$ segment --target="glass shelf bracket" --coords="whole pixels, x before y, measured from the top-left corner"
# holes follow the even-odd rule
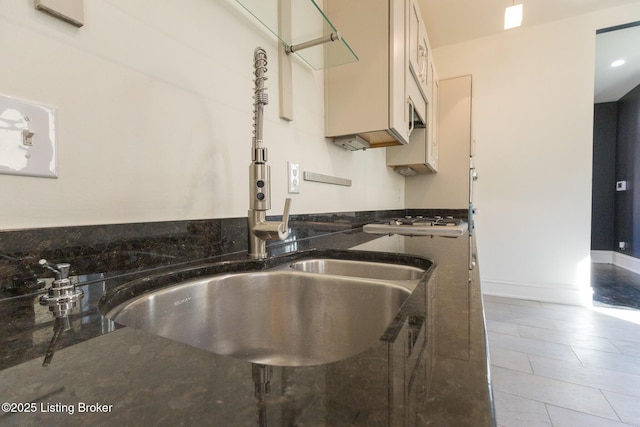
[[[335,36],[340,34],[314,0],[236,0],[244,9],[261,23],[274,35],[281,41],[285,49],[295,53],[306,63],[314,69],[318,70],[358,61],[358,57],[344,38]],[[337,43],[328,43],[333,41]],[[329,37],[333,34],[333,38]]]
[[[277,37],[284,47],[278,51],[280,95],[280,117],[286,120],[292,120],[292,101],[291,54],[295,53],[300,59],[314,69],[319,70],[358,61],[358,57],[314,0],[236,0],[239,5],[266,27],[267,30]]]
[[[284,48],[287,54],[296,53],[301,50],[312,47],[335,41],[343,40],[340,35],[337,31],[325,36],[320,37],[316,39],[294,45],[289,46]]]

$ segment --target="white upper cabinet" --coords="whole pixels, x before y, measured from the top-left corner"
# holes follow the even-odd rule
[[[326,136],[345,149],[355,150],[366,148],[387,147],[387,164],[398,172],[421,173],[437,171],[438,162],[436,93],[434,94],[435,71],[429,42],[417,0],[325,0],[325,11],[328,17],[341,32],[359,57],[359,61],[325,70]]]
[[[407,95],[408,101],[414,108],[409,111],[416,114],[410,115],[410,140],[408,146],[394,147],[387,147],[387,165],[399,173],[409,176],[421,173],[432,173],[438,171],[438,158],[439,154],[438,137],[438,90],[437,73],[434,63],[427,34],[417,0],[406,0],[406,30],[407,41],[406,45],[407,53]]]
[[[408,66],[406,42],[406,0],[326,0],[324,4],[327,15],[359,56],[359,61],[325,70],[326,120],[326,136],[334,139],[336,143],[348,149],[372,148],[408,144],[411,126],[412,107],[407,95],[406,82]]]

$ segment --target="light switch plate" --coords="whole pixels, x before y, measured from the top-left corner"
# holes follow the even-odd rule
[[[296,194],[300,192],[300,169],[299,164],[294,163],[290,162],[287,162],[288,168],[288,193],[292,194]]]
[[[54,107],[42,105],[10,97],[0,95],[0,174],[20,175],[40,177],[57,178],[57,111]]]
[[[34,0],[34,5],[36,9],[47,13],[55,17],[71,24],[77,27],[82,27],[84,24],[84,9],[83,0]]]

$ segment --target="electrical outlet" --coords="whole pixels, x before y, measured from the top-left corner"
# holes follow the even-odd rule
[[[288,193],[292,194],[296,192],[296,194],[300,192],[300,169],[299,164],[294,163],[290,162],[287,162],[288,170]]]

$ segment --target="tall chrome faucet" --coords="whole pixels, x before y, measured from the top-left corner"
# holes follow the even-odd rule
[[[265,50],[259,47],[254,50],[254,107],[252,149],[252,162],[250,166],[250,178],[248,222],[249,254],[252,258],[262,259],[267,257],[266,240],[285,240],[289,234],[288,223],[291,199],[286,197],[282,222],[266,221],[266,211],[271,208],[270,195],[270,168],[267,164],[267,150],[263,145],[262,137],[263,127],[263,108],[268,102],[268,96],[265,91],[264,82],[267,78],[265,74],[267,70],[267,56]]]

